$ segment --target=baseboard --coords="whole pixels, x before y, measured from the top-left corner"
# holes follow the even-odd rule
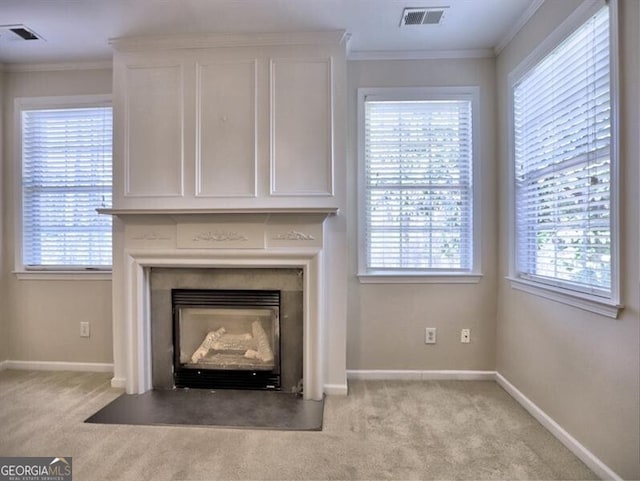
[[[6,369],[7,369],[6,362],[8,361],[1,361],[0,364],[0,371],[2,371]]]
[[[111,387],[114,388],[125,389],[126,387],[126,379],[124,378],[113,377],[111,380]]]
[[[109,363],[75,362],[43,361],[26,361],[8,360],[3,363],[5,369],[28,370],[53,371],[75,371],[98,372],[113,372],[113,364]]]
[[[622,481],[622,478],[618,475],[565,430],[548,415],[513,385],[500,373],[496,372],[495,379],[500,386],[508,393],[555,437],[599,477],[603,479],[618,481]]]
[[[418,381],[431,380],[455,380],[478,381],[494,381],[496,372],[492,371],[464,370],[348,370],[347,375],[348,379],[361,380],[414,380]]]
[[[346,396],[348,393],[348,389],[347,384],[324,384],[324,393],[328,395]]]

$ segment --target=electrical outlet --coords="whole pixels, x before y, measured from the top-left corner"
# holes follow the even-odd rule
[[[436,342],[436,328],[425,328],[425,344],[435,344]]]
[[[470,329],[462,329],[461,332],[461,343],[470,343]]]
[[[88,322],[80,322],[80,337],[90,337],[90,323]]]

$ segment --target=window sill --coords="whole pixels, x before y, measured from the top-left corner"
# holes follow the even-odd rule
[[[511,288],[518,290],[540,297],[548,299],[604,316],[616,319],[624,306],[614,301],[589,295],[544,285],[514,277],[506,277],[510,284]]]
[[[382,274],[374,274],[357,274],[361,284],[476,284],[480,282],[483,274],[456,273],[422,274],[400,274],[396,273]]]
[[[85,271],[77,270],[72,271],[48,270],[33,270],[31,271],[22,270],[13,272],[16,276],[18,280],[55,280],[76,281],[74,280],[91,281],[95,280],[97,281],[112,280],[112,272],[104,270],[89,270]]]

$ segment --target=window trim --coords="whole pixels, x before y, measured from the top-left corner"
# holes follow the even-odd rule
[[[478,283],[482,277],[481,264],[481,182],[480,140],[483,134],[480,119],[480,86],[468,86],[400,87],[357,88],[357,144],[358,166],[357,185],[358,233],[357,237],[358,263],[358,278],[361,283],[428,283],[457,284]],[[366,267],[365,211],[366,206],[365,199],[366,194],[365,183],[365,101],[369,98],[390,100],[471,100],[472,144],[472,214],[472,269],[458,272],[454,271],[422,270],[411,269],[397,270],[371,270]]]
[[[508,117],[508,233],[509,239],[508,246],[509,268],[507,278],[511,288],[615,319],[623,307],[621,302],[620,269],[620,231],[619,126],[619,82],[618,15],[617,0],[586,0],[548,36],[517,66],[508,75],[507,111]],[[611,120],[611,189],[610,197],[611,209],[611,294],[607,297],[580,291],[518,275],[516,246],[517,240],[515,168],[514,89],[518,81],[607,3],[609,6],[610,50]]]
[[[13,272],[19,280],[111,280],[112,267],[97,268],[93,267],[71,266],[42,266],[34,268],[28,268],[23,264],[22,199],[22,112],[26,110],[55,109],[93,107],[113,107],[112,94],[96,94],[94,95],[51,96],[39,97],[19,97],[14,100],[14,116],[15,148],[14,155],[15,161],[13,201],[15,206],[14,231],[14,268]]]

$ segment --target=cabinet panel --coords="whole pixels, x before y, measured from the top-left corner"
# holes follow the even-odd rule
[[[271,195],[333,195],[332,115],[331,59],[271,59]]]
[[[158,197],[183,196],[183,74],[181,65],[164,65],[162,66],[127,66],[126,75],[125,160],[125,196],[149,196]]]
[[[256,158],[257,148],[256,125],[256,60],[200,64],[197,68],[197,92],[196,99],[197,111],[196,196],[217,197],[228,197],[239,196],[252,197],[256,195]]]

